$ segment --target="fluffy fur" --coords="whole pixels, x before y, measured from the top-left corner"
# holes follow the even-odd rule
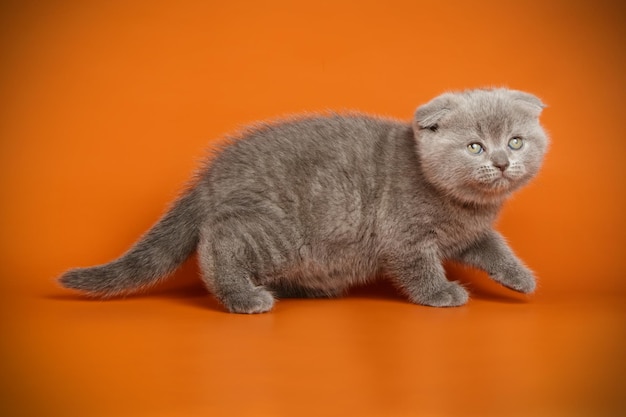
[[[196,249],[205,284],[231,313],[259,313],[271,310],[276,298],[338,296],[349,287],[383,276],[392,281],[414,303],[438,307],[463,305],[468,299],[468,293],[459,283],[447,281],[441,261],[451,259],[486,270],[494,280],[514,290],[530,294],[535,288],[534,276],[516,257],[492,225],[505,199],[537,174],[549,141],[537,120],[544,106],[534,95],[505,89],[494,89],[445,94],[418,108],[412,123],[355,115],[329,115],[258,126],[223,148],[197,178],[196,182],[173,206],[125,255],[105,265],[70,270],[60,277],[61,285],[94,295],[107,296],[131,292],[147,286],[172,272]]]

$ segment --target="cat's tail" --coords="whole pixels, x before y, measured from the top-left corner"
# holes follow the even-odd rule
[[[81,291],[91,295],[105,297],[132,292],[155,283],[172,272],[184,261],[189,257],[196,248],[199,237],[199,228],[204,216],[204,210],[199,192],[194,188],[177,200],[172,207],[162,218],[121,257],[109,263],[93,267],[72,269],[64,273],[59,279],[59,283],[64,287]]]

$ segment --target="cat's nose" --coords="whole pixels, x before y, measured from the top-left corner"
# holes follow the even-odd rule
[[[501,171],[503,172],[508,168],[509,164],[509,162],[508,161],[502,162],[495,162],[494,160],[493,165],[496,167]]]
[[[510,163],[507,156],[504,152],[499,151],[494,153],[491,159],[492,161],[493,166],[498,168],[499,170],[503,172],[507,169],[510,164]]]

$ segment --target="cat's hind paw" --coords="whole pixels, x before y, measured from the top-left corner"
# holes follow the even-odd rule
[[[273,308],[275,301],[271,293],[262,287],[255,287],[253,291],[249,291],[233,293],[220,297],[222,302],[229,312],[233,313],[248,314],[252,314],[268,312]]]

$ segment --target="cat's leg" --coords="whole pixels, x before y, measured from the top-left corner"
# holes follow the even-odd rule
[[[440,259],[435,250],[426,249],[414,252],[398,251],[385,257],[385,268],[388,276],[409,298],[413,303],[438,307],[460,306],[466,303],[469,297],[468,292],[457,282],[448,281],[445,276],[445,272]]]
[[[536,282],[532,272],[516,257],[503,238],[500,234],[494,231],[490,231],[490,233],[482,239],[478,241],[459,255],[454,259],[486,271],[493,280],[513,290],[524,293],[532,293],[536,287]]]
[[[244,240],[226,226],[211,231],[209,236],[202,236],[198,248],[198,256],[204,279],[207,286],[228,311],[235,313],[245,313],[249,314],[266,312],[272,309],[275,300],[271,293],[262,286],[256,285],[253,281],[253,269],[248,246]]]

